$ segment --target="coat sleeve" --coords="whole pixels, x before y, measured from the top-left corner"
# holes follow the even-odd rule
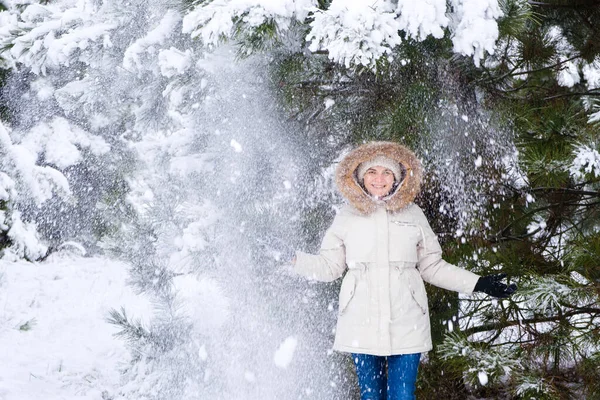
[[[319,254],[315,255],[306,253],[299,251],[296,252],[296,261],[294,268],[297,273],[310,279],[327,282],[331,282],[342,276],[346,268],[345,249],[341,232],[341,220],[344,219],[337,214],[332,225],[326,232],[322,242]]]
[[[422,277],[426,282],[445,289],[468,294],[472,293],[475,286],[480,276],[478,275],[449,263],[442,259],[442,250],[436,235],[431,228],[426,217],[420,208],[416,206],[418,215],[417,219],[422,231],[422,238],[418,245],[417,251],[418,255],[418,265],[419,271]]]

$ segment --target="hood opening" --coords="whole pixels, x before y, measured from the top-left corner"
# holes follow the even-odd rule
[[[407,169],[402,162],[398,162],[401,171],[400,174],[400,180],[397,181],[395,180],[392,187],[390,191],[385,197],[379,198],[370,194],[364,185],[364,179],[361,181],[358,176],[358,171],[360,164],[356,167],[353,173],[354,179],[356,183],[366,195],[376,201],[386,201],[390,199],[395,196],[402,186],[406,178],[407,173]]]
[[[421,164],[415,154],[407,148],[395,142],[381,142],[366,143],[356,148],[344,157],[338,165],[336,172],[336,183],[339,191],[347,201],[361,213],[367,215],[373,212],[383,204],[388,211],[398,211],[411,203],[420,191],[422,171]],[[374,159],[379,156],[389,158],[398,163],[402,168],[401,178],[398,183],[387,196],[382,199],[376,199],[371,196],[358,178],[357,173],[358,166],[363,162]]]

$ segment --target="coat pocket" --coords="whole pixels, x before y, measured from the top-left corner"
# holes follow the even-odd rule
[[[428,304],[426,292],[422,279],[419,277],[411,277],[409,281],[409,288],[411,296],[414,301],[418,306],[423,314],[426,314],[428,310]]]
[[[355,276],[351,273],[347,273],[344,278],[340,289],[339,298],[339,310],[338,314],[340,315],[344,314],[347,310],[348,306],[353,298],[355,294],[357,281]]]
[[[415,224],[398,221],[390,221],[389,228],[389,260],[392,262],[418,262],[417,248],[420,238],[420,228]]]
[[[428,307],[426,294],[424,286],[416,268],[410,267],[405,262],[404,269],[400,266],[395,266],[395,279],[397,283],[392,287],[395,292],[395,297],[392,298],[392,305],[399,304],[402,300],[411,302],[413,308],[415,305],[422,314],[427,314]]]
[[[418,295],[416,294],[414,289],[410,288],[411,296],[414,301],[418,306],[423,314],[425,314],[427,313],[427,309],[426,307],[421,300],[418,299]]]

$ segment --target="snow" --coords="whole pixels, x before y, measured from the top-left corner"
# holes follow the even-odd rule
[[[438,347],[441,357],[445,359],[456,357],[464,357],[468,365],[464,375],[465,381],[472,385],[479,385],[484,386],[488,384],[491,379],[507,379],[515,375],[515,378],[521,368],[521,361],[517,358],[515,353],[508,349],[500,347],[495,347],[487,351],[483,351],[478,347],[476,343],[456,334],[449,334],[445,338],[442,344]]]
[[[535,201],[535,199],[529,192],[526,196],[526,202],[527,204],[534,203]]]
[[[595,112],[591,113],[588,119],[588,123],[591,123],[589,124],[600,122],[600,110],[599,110]]]
[[[36,224],[32,222],[24,222],[21,218],[21,212],[14,210],[11,216],[11,226],[7,233],[8,238],[13,242],[13,245],[5,250],[2,255],[4,259],[21,259],[26,258],[32,260],[38,259],[46,254],[47,246],[41,243],[36,227]]]
[[[527,177],[519,165],[519,154],[517,150],[514,150],[512,153],[506,154],[501,157],[501,163],[505,172],[503,178],[511,183],[516,188],[522,188],[528,185]]]
[[[159,64],[162,76],[170,78],[176,75],[182,75],[192,66],[192,53],[190,49],[183,52],[173,47],[169,48],[171,49],[160,50],[158,56]]]
[[[8,201],[14,191],[15,182],[4,172],[0,171],[0,201]]]
[[[90,46],[90,42],[100,42],[105,36],[107,32],[117,28],[117,25],[113,23],[101,23],[91,26],[83,26],[76,30],[72,30],[57,39],[55,39],[49,34],[44,41],[45,46],[47,46],[47,64],[56,66],[63,65],[70,66],[70,56],[78,50],[85,50]]]
[[[276,366],[285,370],[293,360],[294,355],[298,342],[296,338],[292,336],[290,336],[283,341],[275,353],[273,359]]]
[[[580,82],[579,70],[576,64],[572,61],[568,61],[563,64],[559,73],[558,72],[557,80],[559,85],[567,87],[572,87]]]
[[[38,99],[42,101],[49,100],[54,96],[55,89],[49,81],[43,77],[41,77],[38,79],[33,81],[31,84],[32,89],[36,92]]]
[[[316,6],[316,0],[291,0],[283,1],[261,0],[217,0],[198,6],[183,18],[183,32],[188,33],[193,37],[201,37],[204,44],[214,46],[223,38],[228,38],[234,35],[234,20],[240,19],[251,27],[257,27],[268,21],[273,20],[276,24],[279,30],[284,31],[288,29],[293,19],[304,21],[308,15],[308,12]]]
[[[527,227],[527,233],[530,234],[536,232],[537,232],[536,237],[543,233],[544,230],[546,229],[547,225],[546,221],[539,217],[538,216],[535,220],[530,223]]]
[[[171,160],[169,166],[169,172],[174,175],[178,175],[183,178],[195,173],[200,174],[210,172],[214,169],[214,164],[211,156],[208,156],[204,154],[196,154],[194,155],[190,155],[174,157]]]
[[[589,83],[593,84],[594,78],[593,64],[582,66],[582,62],[578,59],[570,60],[577,53],[565,36],[561,28],[557,26],[551,26],[546,33],[546,40],[554,44],[557,52],[557,60],[561,65],[556,77],[558,85],[570,88],[581,82],[580,67],[583,71],[583,78],[592,80]]]
[[[34,74],[44,75],[51,69],[63,66],[69,66],[76,61],[89,60],[95,57],[98,51],[108,45],[107,36],[119,26],[113,21],[100,21],[94,20],[93,7],[84,7],[85,2],[76,2],[67,1],[41,5],[32,5],[24,9],[20,15],[7,18],[6,29],[0,31],[0,42],[13,43],[7,55],[11,57],[9,64],[21,63],[29,67]]]
[[[535,377],[529,377],[523,376],[521,382],[517,386],[515,391],[517,395],[521,396],[527,394],[538,395],[553,391],[547,386],[551,386],[548,383],[544,382],[543,378]]]
[[[478,379],[481,385],[483,386],[487,385],[488,381],[488,375],[484,372],[486,371],[480,371],[478,374]]]
[[[583,76],[587,84],[588,89],[593,89],[600,88],[600,58],[598,58],[592,63],[586,63],[582,68]]]
[[[199,278],[194,276],[182,275],[173,279],[173,284],[181,302],[180,313],[186,316],[192,321],[199,321],[194,326],[195,332],[198,337],[207,336],[212,334],[216,334],[226,321],[230,318],[231,312],[231,307],[227,298],[219,282],[211,278]],[[206,352],[206,349],[200,351]]]
[[[199,356],[201,360],[206,361],[208,358],[208,353],[205,345],[202,345],[199,350]]]
[[[59,172],[49,167],[43,167],[36,165],[36,155],[22,145],[13,144],[4,126],[0,122],[0,139],[6,155],[3,159],[3,166],[11,165],[18,181],[19,189],[24,189],[33,200],[39,205],[54,196],[54,190],[65,195],[69,195],[70,191],[68,183],[65,177]]]
[[[216,46],[224,39],[251,36],[254,30],[266,23],[274,23],[280,35],[285,35],[294,20],[305,24],[309,11],[313,14],[306,40],[311,52],[326,51],[330,60],[344,65],[348,68],[365,67],[375,70],[379,61],[390,59],[393,49],[401,43],[399,32],[403,30],[409,38],[422,41],[431,36],[437,39],[443,39],[446,28],[450,28],[455,52],[472,57],[477,66],[486,53],[493,54],[499,33],[496,21],[503,15],[496,0],[455,0],[451,2],[452,7],[449,11],[445,0],[401,1],[377,0],[367,2],[360,0],[333,0],[326,10],[317,8],[315,0],[288,0],[275,2],[267,0],[217,0],[197,6],[183,18],[183,32],[194,38],[199,37],[208,48]]]
[[[82,159],[82,148],[86,148],[90,150],[92,154],[101,155],[106,153],[110,150],[110,146],[103,138],[89,133],[80,128],[61,117],[57,117],[48,123],[43,122],[35,126],[25,137],[20,144],[39,158],[42,154],[46,161],[57,166],[61,170],[79,163]]]
[[[254,382],[256,381],[256,377],[254,373],[247,371],[244,374],[244,378],[249,382]]]
[[[563,304],[576,304],[577,300],[575,297],[575,289],[557,281],[551,276],[543,276],[533,280],[533,286],[527,290],[516,294],[516,299],[522,299],[531,309],[536,311],[541,315],[563,308]]]
[[[65,253],[53,255],[50,260],[40,264],[0,261],[0,363],[0,398],[5,400],[70,399],[100,399],[104,391],[111,391],[119,382],[120,377],[119,370],[130,358],[123,341],[113,336],[117,329],[106,322],[109,309],[125,305],[135,316],[143,319],[147,318],[151,310],[150,302],[142,296],[136,295],[125,283],[127,276],[127,267],[124,263],[98,258],[71,258]]]
[[[586,145],[579,145],[574,151],[575,157],[569,169],[571,176],[580,180],[583,180],[587,174],[592,174],[596,177],[600,176],[600,153],[595,149]]]
[[[454,51],[467,56],[472,56],[476,66],[480,66],[480,62],[484,57],[485,53],[493,54],[495,50],[496,41],[499,35],[498,25],[495,21],[503,15],[497,0],[452,0],[451,2],[455,10],[455,14],[451,16],[451,30],[453,30],[452,40]]]
[[[241,144],[234,139],[231,139],[231,140],[230,144],[232,148],[233,148],[235,152],[240,153],[243,151]]]
[[[360,0],[334,0],[326,11],[319,10],[315,11],[314,18],[310,24],[311,30],[305,39],[311,42],[309,50],[315,52],[321,50],[327,50],[329,59],[344,65],[348,68],[352,66],[364,66],[375,69],[377,61],[384,56],[390,57],[393,48],[402,42],[398,32],[399,25],[391,3],[380,0],[368,3]]]
[[[447,27],[449,20],[446,14],[446,0],[424,0],[420,1],[406,0],[399,0],[396,11],[399,15],[398,20],[400,29],[405,31],[411,37],[420,41],[425,40],[429,34],[438,39],[444,37],[444,28]]]
[[[149,32],[143,37],[137,40],[125,51],[123,59],[123,66],[128,70],[139,73],[147,68],[149,64],[144,62],[147,57],[151,56],[156,52],[155,47],[163,44],[171,35],[174,30],[181,20],[181,16],[174,10],[169,10],[155,28]]]

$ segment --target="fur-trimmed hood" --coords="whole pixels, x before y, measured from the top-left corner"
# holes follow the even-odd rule
[[[361,163],[372,159],[378,156],[385,156],[401,164],[406,172],[404,178],[392,195],[385,199],[386,210],[397,211],[405,207],[412,202],[419,192],[422,178],[422,167],[420,162],[412,151],[401,145],[393,142],[378,141],[364,144],[355,149],[342,160],[336,169],[336,182],[338,189],[348,202],[360,212],[366,215],[370,214],[377,209],[378,201],[372,198],[361,186],[356,175],[356,170]]]

